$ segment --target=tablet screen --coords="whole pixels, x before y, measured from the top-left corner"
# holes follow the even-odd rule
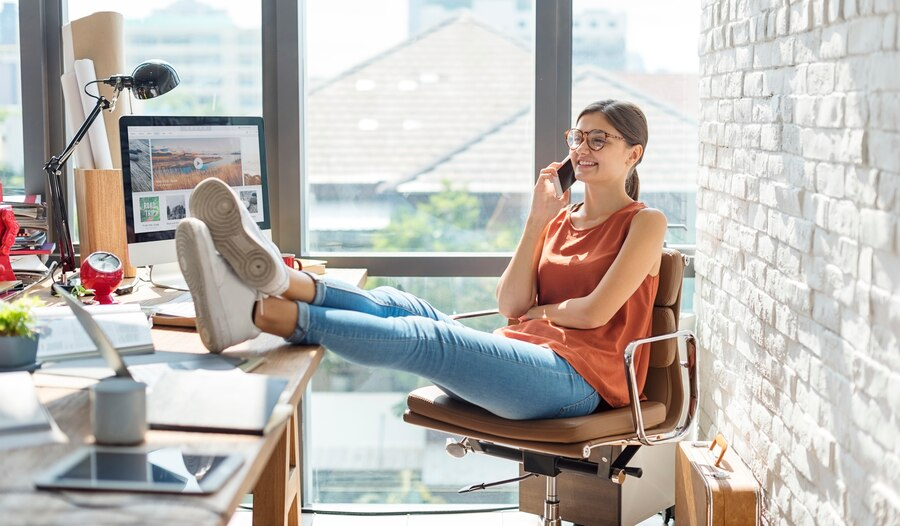
[[[39,487],[61,487],[77,489],[95,489],[176,493],[209,493],[217,490],[226,479],[241,464],[240,457],[224,455],[205,455],[184,453],[180,448],[172,447],[147,451],[121,450],[97,448],[83,450],[61,462],[37,482]]]

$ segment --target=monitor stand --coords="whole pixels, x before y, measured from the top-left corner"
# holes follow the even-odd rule
[[[151,284],[157,287],[166,288],[185,291],[189,290],[177,262],[173,263],[166,263],[150,265],[150,278]]]

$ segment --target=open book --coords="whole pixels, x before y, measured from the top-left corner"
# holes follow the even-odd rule
[[[43,362],[73,358],[99,356],[96,346],[85,330],[68,307],[64,306],[36,308],[34,312],[41,334],[39,338],[37,360]],[[85,306],[110,340],[113,346],[123,355],[153,353],[154,349],[149,322],[138,304],[118,304]]]

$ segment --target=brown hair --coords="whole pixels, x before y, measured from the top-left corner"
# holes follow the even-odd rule
[[[630,102],[610,99],[595,102],[590,104],[581,111],[576,122],[586,115],[600,112],[624,138],[626,143],[630,146],[641,145],[645,151],[648,140],[648,127],[646,118],[640,107]],[[641,162],[644,152],[634,165],[626,178],[625,187],[626,192],[631,199],[638,200],[640,188],[640,183],[636,167]]]

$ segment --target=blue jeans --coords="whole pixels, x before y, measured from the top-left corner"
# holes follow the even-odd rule
[[[435,309],[424,300],[390,287],[381,287],[367,291],[339,281],[316,279],[316,297],[312,304],[297,302],[299,308],[297,326],[288,341],[300,344],[320,344],[351,362],[367,366],[390,368],[419,375],[438,385],[451,396],[473,403],[499,416],[510,419],[535,419],[582,416],[592,413],[600,404],[601,397],[566,361],[548,348],[468,328]]]

